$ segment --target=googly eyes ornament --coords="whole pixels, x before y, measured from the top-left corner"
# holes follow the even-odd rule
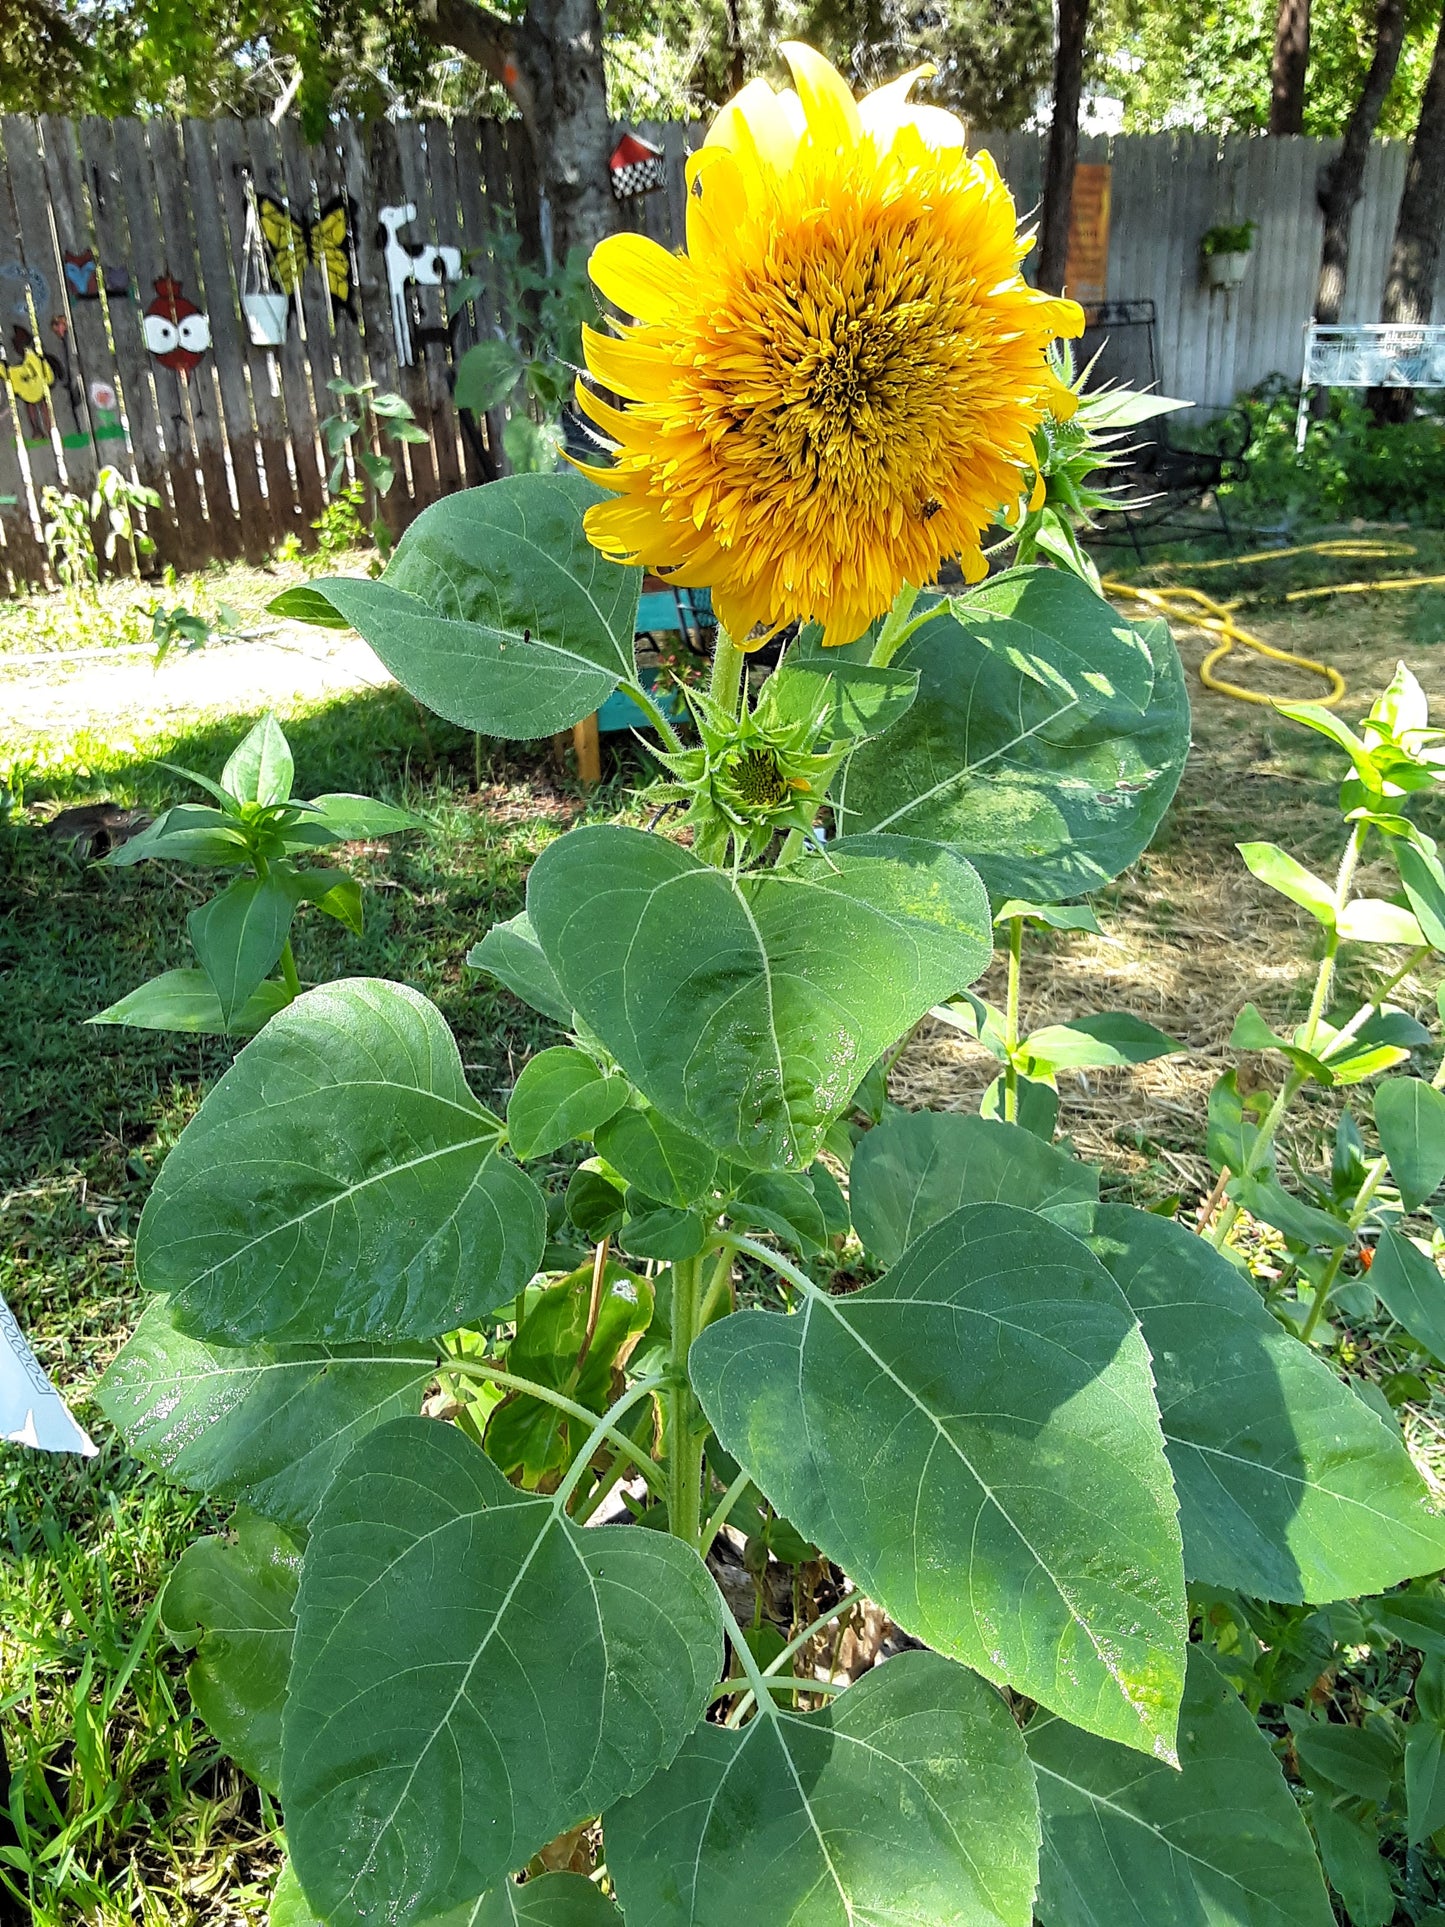
[[[212,344],[209,319],[183,292],[178,281],[163,276],[155,282],[156,298],[144,312],[143,329],[147,347],[158,362],[178,374],[189,375]]]

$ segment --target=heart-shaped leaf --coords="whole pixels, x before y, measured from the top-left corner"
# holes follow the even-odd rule
[[[804,1716],[766,1710],[742,1729],[700,1725],[669,1768],[603,1818],[607,1855],[629,1927],[757,1927],[770,1923],[947,1922],[950,1927],[1029,1927],[1036,1881],[1039,1833],[1036,1794],[1022,1737],[1000,1697],[970,1672],[932,1654],[906,1653],[871,1671],[823,1711]]]
[[[573,831],[546,848],[529,875],[527,912],[566,998],[658,1109],[735,1161],[759,1168],[806,1165],[874,1060],[936,1002],[975,979],[992,956],[987,899],[973,869],[950,850],[909,838],[847,838],[794,866],[731,878],[665,838],[602,824]]]
[[[850,1169],[850,1194],[855,1225],[866,1250],[881,1264],[893,1265],[916,1237],[964,1204],[999,1201],[1037,1210],[1053,1205],[1098,1200],[1099,1170],[1045,1143],[1021,1127],[972,1115],[926,1112],[892,1114],[861,1138]]]
[[[1147,1349],[1119,1288],[1078,1239],[1034,1213],[1003,1204],[969,1205],[927,1231],[879,1283],[836,1300],[818,1293],[797,1316],[743,1311],[708,1327],[691,1348],[691,1376],[721,1441],[775,1506],[914,1636],[1108,1737],[1168,1756],[1183,1676],[1186,1613],[1176,1505],[1154,1401]]]
[[[187,1686],[196,1709],[224,1750],[273,1794],[279,1788],[282,1714],[294,1632],[294,1610],[302,1548],[280,1528],[255,1514],[238,1514],[231,1536],[198,1539],[185,1550],[161,1597],[161,1622],[173,1639],[198,1648],[187,1674]]]
[[[1179,1499],[1187,1577],[1281,1602],[1322,1602],[1378,1591],[1445,1565],[1445,1528],[1397,1433],[1379,1419],[1323,1362],[1280,1325],[1228,1262],[1188,1229],[1152,1214],[1114,1205],[1097,1207],[1089,1243],[1138,1315],[1153,1361],[1166,1448]]]
[[[610,562],[586,541],[582,513],[601,493],[579,475],[519,475],[444,497],[427,508],[406,530],[380,580],[331,578],[310,586],[361,633],[393,675],[419,700],[453,723],[504,738],[536,738],[562,729],[597,709],[622,679],[634,675],[633,638],[642,572]]]
[[[833,788],[840,823],[845,832],[886,831],[945,841],[973,861],[992,895],[1059,902],[1097,888],[1129,866],[1149,843],[1177,786],[1189,745],[1189,710],[1181,666],[1165,624],[1128,625],[1083,584],[1058,571],[1032,570],[1079,617],[1064,627],[1061,608],[1047,613],[1060,629],[1051,635],[1016,616],[999,615],[989,621],[942,614],[909,639],[895,665],[920,672],[920,693],[908,713],[883,738],[856,749]],[[1142,694],[1148,703],[1141,713],[1132,698]]]
[[[333,982],[304,995],[268,1024],[211,1092],[162,1167],[141,1219],[136,1256],[142,1283],[169,1296],[177,1322],[197,1335],[230,1344],[342,1342],[431,1336],[470,1322],[514,1295],[536,1271],[545,1236],[545,1208],[532,1180],[496,1150],[501,1126],[468,1089],[456,1045],[438,1010],[417,992],[378,979]]]
[[[290,1853],[311,1905],[333,1927],[384,1919],[405,1927],[485,1894],[560,1832],[637,1790],[669,1761],[701,1717],[721,1667],[721,1617],[716,1589],[696,1554],[665,1534],[628,1527],[576,1528],[557,1504],[518,1492],[458,1430],[427,1420],[402,1420],[369,1435],[340,1470],[315,1521],[303,1568],[284,1732],[282,1785]]]
[[[1056,1718],[1036,1717],[1025,1732],[1044,1818],[1039,1913],[1046,1927],[1160,1927],[1166,1922],[1202,1927],[1332,1927],[1334,1917],[1306,1825],[1264,1733],[1200,1648],[1190,1647],[1185,1695],[1179,1716],[1179,1770],[1089,1735]]]
[[[434,1345],[231,1347],[213,1345],[179,1331],[164,1300],[148,1305],[135,1332],[100,1380],[96,1399],[136,1457],[187,1488],[248,1503],[272,1519],[305,1526],[338,1466],[364,1432],[397,1417],[416,1414],[437,1366]]]

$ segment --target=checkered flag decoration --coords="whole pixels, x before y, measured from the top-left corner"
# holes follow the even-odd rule
[[[618,142],[609,162],[613,195],[620,201],[636,197],[664,186],[664,157],[661,149],[635,133],[627,131]]]

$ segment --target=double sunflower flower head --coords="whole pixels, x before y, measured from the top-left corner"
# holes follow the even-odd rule
[[[639,234],[612,235],[593,252],[591,274],[602,295],[636,322],[585,334],[586,363],[595,383],[625,400],[620,409],[583,383],[578,397],[611,455],[583,470],[611,494],[587,512],[588,537],[606,555],[657,570],[679,585],[710,588],[718,620],[739,647],[757,643],[792,621],[819,621],[826,646],[853,642],[890,606],[902,585],[931,583],[945,559],[957,559],[968,581],[984,575],[983,532],[1028,491],[1036,427],[1071,414],[1076,399],[1048,361],[1049,343],[1082,332],[1082,310],[1028,286],[1020,269],[1032,239],[1018,234],[1014,204],[989,155],[969,152],[960,120],[908,98],[922,68],[856,101],[840,75],[811,48],[784,45],[796,88],[781,92],[755,80],[721,111],[687,171],[687,252],[674,255]]]

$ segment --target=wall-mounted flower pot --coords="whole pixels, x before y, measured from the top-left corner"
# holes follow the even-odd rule
[[[1236,289],[1242,284],[1250,257],[1249,251],[1234,252],[1217,252],[1204,257],[1207,280],[1211,289],[1231,291]]]
[[[272,347],[279,346],[284,342],[287,328],[289,298],[285,293],[271,292],[249,292],[242,295],[242,302],[251,340],[254,345]]]

